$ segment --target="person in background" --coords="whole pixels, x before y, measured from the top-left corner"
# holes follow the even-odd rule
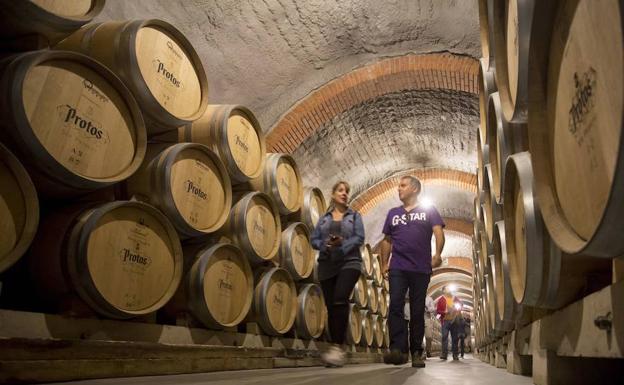
[[[464,338],[468,338],[468,346],[470,349],[470,351],[472,351],[471,346],[470,339],[471,341],[471,322],[470,318],[468,314],[466,314],[463,320],[464,320]],[[463,359],[464,355],[464,342],[462,339],[461,344],[461,356]]]
[[[348,324],[349,304],[348,299],[357,281],[362,273],[362,258],[360,248],[363,244],[365,239],[364,227],[361,215],[348,206],[350,187],[346,181],[339,181],[332,187],[331,203],[329,209],[319,220],[311,238],[311,244],[314,249],[319,250],[318,265],[318,276],[328,311],[329,329],[333,344],[321,357],[327,367],[339,367],[344,365],[345,359],[345,354],[341,347],[344,342]]]
[[[384,355],[384,363],[398,365],[406,363],[408,359],[408,350],[411,354],[412,367],[424,367],[425,363],[422,359],[422,344],[424,333],[424,313],[426,292],[432,272],[432,267],[439,267],[442,262],[441,255],[444,244],[444,222],[435,207],[422,204],[418,199],[421,189],[421,182],[414,176],[403,176],[399,181],[398,192],[402,205],[391,209],[387,215],[383,230],[385,237],[381,242],[382,273],[388,274],[390,287],[390,301],[388,323],[390,338],[390,351]],[[410,299],[409,346],[405,344],[407,331],[404,320],[404,309],[405,297],[408,290]],[[435,255],[431,253],[431,241],[435,234]],[[387,262],[392,252],[391,265]]]
[[[465,341],[464,341],[466,337],[465,330],[465,324],[464,319],[462,314],[461,313],[457,316],[455,324],[456,332],[458,339],[460,358],[464,358],[465,345]],[[457,306],[457,304],[454,305]]]
[[[457,316],[461,317],[461,302],[454,298],[448,286],[443,287],[443,295],[437,300],[437,313],[440,319],[441,325],[442,354],[439,359],[446,360],[448,355],[448,335],[451,334],[451,343],[453,358],[453,360],[458,360],[458,344],[456,322]],[[459,309],[456,308],[455,303],[457,301]]]
[[[425,354],[423,355],[423,359],[430,358],[431,356],[431,348],[433,335],[434,321],[436,309],[436,305],[434,301],[431,296],[427,295],[425,302]]]

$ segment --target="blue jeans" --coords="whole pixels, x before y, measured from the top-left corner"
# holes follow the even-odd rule
[[[430,274],[420,273],[402,270],[396,270],[394,269],[389,271],[390,297],[390,301],[388,321],[390,340],[390,349],[401,351],[403,354],[408,352],[422,354],[423,349],[422,342],[424,335],[424,313],[426,292],[430,279]],[[408,347],[408,332],[404,316],[404,312],[405,300],[408,289],[410,300],[409,345]]]
[[[455,323],[448,321],[444,321],[442,325],[441,331],[442,335],[442,357],[446,357],[448,354],[448,335],[450,331],[451,336],[451,340],[452,352],[453,356],[458,356],[458,338]]]

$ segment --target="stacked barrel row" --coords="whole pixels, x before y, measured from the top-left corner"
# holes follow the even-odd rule
[[[389,332],[387,326],[387,319],[389,308],[389,291],[388,280],[383,275],[381,269],[381,262],[379,254],[373,254],[370,245],[366,244],[361,248],[364,270],[357,282],[350,298],[349,326],[347,332],[347,342],[351,344],[358,344],[366,346],[383,347],[388,347]]]
[[[478,135],[478,193],[474,203],[473,259],[475,268],[474,289],[477,346],[481,347],[548,312],[562,307],[610,283],[612,259],[624,255],[624,239],[618,231],[624,223],[622,148],[622,110],[624,99],[623,25],[621,3],[614,1],[553,1],[479,0],[479,8],[483,54],[479,69],[479,95],[481,119]]]
[[[0,271],[5,277],[27,271],[26,282],[33,282],[36,299],[47,311],[125,319],[158,312],[169,320],[188,313],[205,327],[221,329],[252,321],[257,322],[265,333],[278,336],[295,329],[301,338],[320,338],[327,316],[321,289],[311,278],[316,258],[309,241],[311,230],[327,207],[321,190],[304,187],[294,158],[284,154],[266,154],[263,132],[252,111],[240,105],[208,105],[208,82],[201,62],[189,41],[173,26],[161,20],[137,20],[84,25],[103,7],[103,0],[67,2],[11,2],[3,19],[2,37],[38,34],[54,45],[42,50],[17,53],[2,62],[0,77],[1,106],[0,144]],[[19,296],[9,283],[2,295]],[[25,254],[20,263],[26,269],[10,269]]]

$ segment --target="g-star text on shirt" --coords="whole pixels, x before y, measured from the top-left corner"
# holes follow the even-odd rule
[[[398,215],[393,216],[392,221],[392,225],[395,226],[399,224],[406,225],[407,225],[408,219],[411,223],[412,222],[416,220],[422,221],[426,221],[426,213],[422,212],[423,213],[413,213]]]

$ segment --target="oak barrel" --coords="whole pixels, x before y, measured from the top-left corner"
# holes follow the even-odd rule
[[[21,160],[29,172],[39,192],[46,195],[74,195],[102,188],[125,179],[134,173],[140,165],[145,154],[146,132],[141,112],[133,96],[120,80],[104,66],[85,56],[71,52],[51,51],[36,51],[9,58],[4,62],[0,79],[0,108],[3,118],[0,122],[0,137]]]
[[[380,255],[378,254],[372,254],[373,266],[372,283],[377,287],[378,287],[382,286],[383,282],[383,274],[381,270]]]
[[[39,203],[36,190],[28,174],[17,158],[5,147],[0,142],[0,235],[0,273],[6,270],[19,260],[29,247],[36,233],[39,221]]]
[[[278,208],[281,215],[289,215],[300,209],[303,198],[303,187],[300,173],[297,165],[293,157],[287,154],[273,153],[266,154],[266,160],[263,172],[261,176],[250,180],[248,184],[239,186],[239,189],[243,189],[261,191],[271,196]]]
[[[495,64],[494,49],[493,25],[493,0],[479,0],[478,3],[480,34],[480,39],[482,56],[485,61],[486,69],[493,68]]]
[[[204,115],[197,120],[178,129],[178,141],[202,143],[210,147],[224,162],[234,184],[245,182],[253,178],[260,177],[264,169],[266,148],[265,139],[260,124],[251,110],[243,106],[237,105],[208,105]]]
[[[371,346],[373,343],[374,333],[372,319],[372,311],[365,309],[360,310],[362,322],[362,336],[360,341],[360,345],[367,346]]]
[[[488,69],[486,60],[483,57],[480,61],[478,76],[479,96],[480,121],[479,130],[479,137],[482,148],[488,143],[487,132],[488,102],[491,94],[497,91],[493,69]]]
[[[554,242],[566,253],[574,254],[578,253],[610,258],[624,255],[624,238],[619,230],[622,226],[624,215],[624,157],[622,153],[624,138],[622,133],[624,97],[624,50],[623,5],[616,1],[573,0],[575,1],[536,2],[534,16],[547,20],[533,23],[533,34],[540,37],[529,53],[536,57],[528,83],[534,86],[530,90],[528,131],[531,156],[536,183],[536,196],[540,203],[544,221]],[[550,2],[558,5],[556,15],[552,16]]]
[[[497,306],[496,320],[502,330],[509,331],[515,327],[515,322],[518,312],[517,306],[512,291],[509,273],[509,262],[505,234],[505,226],[504,221],[500,220],[495,225],[493,243],[493,256],[491,268],[493,276],[493,287],[496,294]]]
[[[261,192],[251,192],[235,197],[237,202],[233,205],[228,218],[219,233],[231,239],[233,243],[240,247],[247,256],[252,264],[259,264],[271,260],[277,255],[281,237],[281,223],[278,210],[273,201],[269,196]]]
[[[289,331],[295,322],[297,306],[297,294],[294,282],[289,274],[286,270],[275,267],[270,269],[260,272],[256,280],[252,306],[254,318],[266,334],[274,336],[279,336]]]
[[[239,248],[234,245],[222,243],[218,243],[210,246],[185,247],[185,258],[189,261],[193,261],[185,276],[176,296],[182,297],[186,308],[207,327],[214,329],[221,329],[235,326],[245,319],[251,307],[254,287],[254,277],[249,263],[246,257]]]
[[[230,178],[221,160],[205,145],[194,143],[182,143],[166,147],[161,151],[161,146],[150,146],[146,159],[141,168],[123,184],[124,195],[128,198],[133,196],[146,201],[160,209],[170,220],[182,237],[196,237],[217,231],[226,221],[232,205],[232,195]]]
[[[54,43],[67,36],[89,22],[99,14],[105,5],[105,0],[27,0],[25,1],[5,1],[2,5],[3,10],[2,25],[0,31],[4,37],[16,37],[37,34],[45,37],[48,43]]]
[[[364,275],[368,278],[372,278],[373,274],[373,255],[371,246],[367,243],[363,244],[360,249],[363,263],[363,270]]]
[[[117,74],[134,94],[146,118],[150,123],[148,127],[150,133],[156,133],[179,127],[194,121],[203,115],[207,106],[208,88],[206,75],[201,61],[191,44],[181,32],[171,24],[161,20],[145,20],[113,21],[97,24],[93,24],[83,28],[59,43],[55,48],[81,52],[98,60]]]
[[[374,284],[373,280],[367,280],[367,285],[368,309],[370,309],[371,313],[377,313],[379,309],[379,300],[378,296],[377,287],[372,284]]]
[[[303,193],[303,201],[300,210],[297,211],[290,216],[291,220],[303,222],[310,230],[310,232],[313,232],[319,220],[327,211],[327,205],[322,191],[316,187],[305,187]]]
[[[117,201],[112,203],[80,205],[61,210],[42,221],[39,231],[29,254],[29,261],[32,280],[42,298],[56,306],[75,293],[96,312],[107,317],[116,318],[128,318],[153,312],[166,304],[176,291],[181,280],[183,271],[183,259],[181,245],[175,230],[166,217],[153,207],[144,203],[132,201]]]
[[[294,280],[298,281],[309,277],[314,269],[315,262],[313,250],[310,244],[310,234],[306,225],[300,222],[296,222],[289,225],[281,234],[281,240],[279,250],[279,265],[290,273]]]
[[[378,314],[385,318],[385,317],[389,316],[388,315],[389,306],[388,308],[389,301],[388,290],[382,287],[380,287],[376,289],[378,293],[378,303],[379,301],[378,310]]]
[[[385,335],[384,337],[385,332],[384,327],[384,322],[383,317],[377,314],[373,314],[371,317],[372,328],[373,334],[373,339],[372,346],[379,348],[383,347]]]
[[[509,156],[514,153],[524,151],[528,149],[528,142],[525,122],[511,122],[502,116],[500,94],[497,92],[490,95],[488,114],[488,142],[489,154],[488,158],[490,162],[492,177],[492,182],[490,188],[498,204],[503,204],[504,200],[503,194],[505,162]]]
[[[484,169],[483,192],[483,220],[484,226],[489,242],[492,242],[494,227],[494,223],[502,219],[502,208],[498,203],[492,188],[493,181],[492,168],[491,164],[487,164]]]
[[[368,304],[368,284],[365,276],[362,274],[358,279],[351,294],[350,299],[353,303],[357,304],[359,308],[366,308]]]
[[[299,291],[296,318],[296,328],[298,337],[308,339],[315,339],[320,337],[323,333],[325,326],[325,320],[327,317],[327,311],[322,291],[318,285],[314,284],[304,284]]]
[[[349,345],[355,345],[359,344],[362,339],[363,331],[363,319],[360,308],[355,304],[350,304],[349,311],[348,325],[347,327],[345,339]]]

